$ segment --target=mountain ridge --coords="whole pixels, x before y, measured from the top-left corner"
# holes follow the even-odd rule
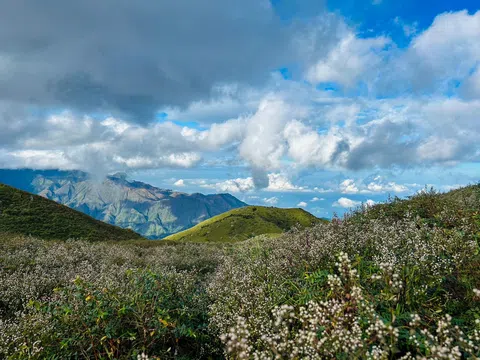
[[[112,241],[133,240],[143,239],[140,235],[129,229],[124,229],[102,222],[82,213],[48,199],[0,183],[0,233],[16,234],[36,236],[42,239],[55,240],[82,239],[92,241],[101,241],[108,240]]]
[[[220,194],[204,195],[199,193],[189,194],[168,189],[162,189],[140,181],[129,181],[124,174],[118,174],[107,176],[102,182],[91,179],[88,174],[80,171],[36,170],[27,169],[15,170],[2,169],[0,173],[0,180],[10,185],[68,206],[107,223],[125,228],[129,228],[151,239],[158,239],[191,227],[211,217],[232,209],[247,205],[230,194]]]

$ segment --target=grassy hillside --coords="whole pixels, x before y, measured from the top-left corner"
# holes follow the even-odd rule
[[[382,204],[378,204],[367,211],[359,210],[350,215],[355,220],[361,219],[368,220],[386,218],[393,220],[401,220],[407,217],[420,218],[427,224],[450,228],[460,226],[463,224],[455,221],[459,220],[463,221],[467,218],[471,221],[475,221],[480,218],[478,214],[480,210],[480,184],[464,187],[444,193],[437,192],[433,189],[426,189],[422,192],[406,199],[394,198],[387,202]]]
[[[73,238],[80,239],[80,238],[91,241],[104,240],[122,240],[141,239],[141,236],[130,230],[122,229],[96,220],[91,217],[50,200],[11,187],[6,185],[0,184],[0,232],[15,234],[31,235],[39,238],[46,239],[64,240]]]
[[[191,228],[179,233],[167,237],[165,240],[199,242],[232,242],[245,240],[263,234],[280,234],[288,230],[297,225],[303,228],[309,227],[317,223],[322,221],[306,211],[302,209],[283,209],[271,207],[253,206],[243,208],[235,209],[207,220]]]

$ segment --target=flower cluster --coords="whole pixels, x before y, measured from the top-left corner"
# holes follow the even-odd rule
[[[401,356],[402,359],[414,359],[414,353],[422,358],[443,359],[462,359],[462,353],[479,354],[478,330],[470,338],[457,326],[452,326],[452,316],[446,315],[438,320],[434,334],[422,325],[422,319],[418,314],[412,313],[410,322],[400,327],[393,322],[387,323],[375,308],[375,304],[368,300],[359,284],[359,278],[347,255],[341,252],[336,264],[339,275],[330,275],[327,281],[332,290],[326,300],[320,302],[312,301],[303,306],[282,305],[274,308],[269,318],[268,331],[256,339],[250,334],[248,318],[238,317],[235,325],[220,337],[226,345],[227,356],[237,359],[318,359],[338,357],[342,355],[351,358],[386,359],[401,352],[400,330],[409,332],[409,352]]]
[[[480,288],[480,269],[474,265],[479,263],[478,223],[463,219],[464,213],[442,209],[435,222],[426,222],[413,211],[398,217],[383,214],[376,216],[374,207],[366,216],[356,214],[343,220],[320,225],[302,232],[293,232],[276,239],[251,240],[238,247],[238,251],[222,263],[209,285],[208,290],[213,302],[210,307],[210,328],[222,335],[227,355],[234,359],[239,356],[235,344],[243,344],[242,357],[249,349],[248,358],[320,358],[339,357],[380,359],[395,357],[407,359],[420,358],[440,358],[448,351],[450,358],[458,358],[458,354],[480,356],[475,318],[480,315],[479,291],[467,290]],[[240,336],[236,328],[240,316],[244,337]],[[442,316],[446,313],[451,313],[451,320]],[[228,334],[237,334],[234,339]]]

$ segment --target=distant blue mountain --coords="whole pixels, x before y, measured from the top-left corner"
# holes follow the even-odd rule
[[[129,228],[149,238],[155,239],[164,237],[191,227],[207,219],[233,209],[248,205],[229,194],[216,194],[212,195],[194,194],[189,194],[159,188],[137,181],[128,181],[124,174],[109,176],[102,182],[92,180],[88,174],[80,171],[42,170],[22,169],[16,170],[0,169],[0,182],[25,191],[40,195],[85,213],[99,220],[125,228]]]

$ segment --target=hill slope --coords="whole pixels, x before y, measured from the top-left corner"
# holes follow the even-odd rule
[[[437,192],[432,189],[421,192],[406,199],[394,198],[387,202],[373,206],[367,211],[359,210],[350,215],[355,219],[376,219],[385,217],[397,220],[401,220],[408,216],[413,216],[423,219],[426,223],[433,224],[444,227],[451,227],[460,226],[461,224],[451,222],[446,215],[449,214],[451,219],[455,219],[458,217],[456,212],[473,217],[477,216],[476,212],[480,211],[480,184],[467,186],[444,193]]]
[[[214,217],[199,224],[194,227],[170,236],[165,240],[199,242],[232,242],[245,240],[258,235],[267,234],[280,234],[290,229],[297,224],[301,227],[305,228],[322,221],[306,211],[302,209],[283,209],[271,207],[254,206],[250,206],[239,209],[232,210],[228,212]]]
[[[0,170],[0,182],[44,197],[65,205],[82,212],[104,222],[124,228],[129,228],[146,237],[156,239],[187,229],[207,219],[233,209],[247,205],[230,194],[221,194],[205,195],[197,193],[191,194],[159,188],[137,181],[129,181],[121,174],[109,176],[102,181],[96,181],[90,178],[88,174],[78,171],[69,171],[20,169],[22,170]]]
[[[80,238],[93,241],[102,240],[126,240],[141,239],[140,235],[130,230],[123,229],[104,223],[84,214],[37,195],[33,195],[6,185],[0,184],[0,232],[30,235],[44,239],[66,240],[72,238]]]

